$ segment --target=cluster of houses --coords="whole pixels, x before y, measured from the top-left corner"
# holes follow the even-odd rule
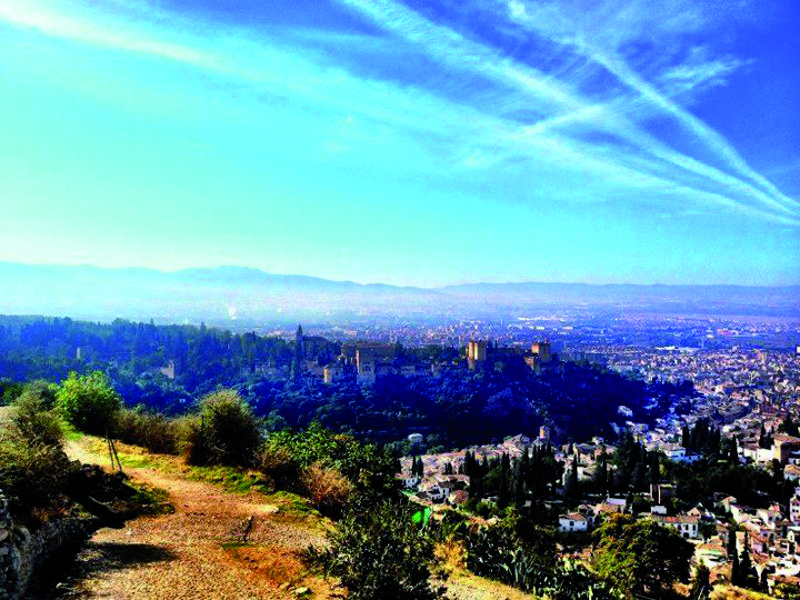
[[[477,446],[463,450],[436,454],[426,454],[417,458],[422,462],[423,477],[412,473],[412,459],[408,457],[401,459],[401,472],[397,476],[415,501],[425,504],[443,504],[457,507],[469,500],[469,477],[461,473],[467,451],[472,451],[476,456],[490,460],[499,459],[506,453],[511,459],[520,458],[525,451],[534,445],[549,444],[549,429],[543,426],[540,430],[538,438],[532,439],[522,434],[508,438],[502,444]],[[409,441],[413,444],[420,445],[423,439],[420,434],[410,434]]]
[[[433,503],[438,504],[443,503],[455,507],[462,505],[469,499],[469,477],[462,474],[445,475],[441,474],[423,480],[417,476],[409,475],[404,475],[403,479],[406,489],[414,490],[413,497],[417,502],[425,504]]]
[[[732,520],[737,526],[737,548],[740,553],[744,547],[748,548],[754,565],[760,577],[765,577],[770,589],[778,582],[800,586],[800,487],[796,487],[789,504],[788,518],[784,518],[784,514],[778,504],[773,504],[765,508],[754,509],[738,504],[734,497],[726,497],[720,501],[720,505],[728,511]]]
[[[773,461],[777,461],[783,466],[784,478],[788,480],[800,481],[800,438],[781,433],[777,433],[772,436],[770,448],[761,448],[754,433],[751,438],[745,438],[740,445],[741,456],[748,461],[770,468]]]
[[[701,506],[696,507],[687,512],[669,516],[665,505],[671,494],[672,486],[665,484],[653,484],[650,494],[645,495],[650,500],[663,503],[654,503],[651,507],[650,513],[641,514],[637,516],[649,518],[666,527],[674,528],[682,537],[698,541],[702,536],[701,526],[702,522],[715,523],[715,517]],[[593,506],[586,504],[580,505],[576,511],[559,516],[559,529],[563,532],[581,532],[590,531],[606,515],[614,513],[632,513],[632,508],[625,498],[619,498],[609,497]]]
[[[779,582],[800,585],[800,486],[788,505],[788,519],[776,503],[766,508],[750,509],[737,503],[735,498],[718,495],[715,508],[717,514],[726,511],[730,518],[721,520],[713,513],[701,506],[676,514],[669,514],[673,489],[670,484],[653,484],[644,498],[650,505],[650,511],[636,516],[651,519],[675,531],[695,544],[695,559],[706,563],[716,577],[729,577],[729,560],[727,549],[730,526],[727,521],[737,524],[738,553],[747,547],[757,572],[772,586]],[[461,473],[465,450],[420,457],[423,473],[421,477],[411,473],[412,458],[401,460],[402,473],[398,474],[412,499],[427,506],[458,507],[469,499],[469,477]],[[560,531],[570,533],[592,531],[608,513],[633,513],[633,508],[625,498],[608,497],[593,504],[582,504],[573,511],[560,515],[558,521]],[[565,462],[565,474],[570,471],[571,461],[577,461],[579,478],[584,479],[592,476],[603,453],[611,454],[615,449],[596,437],[591,442],[567,445],[556,449],[556,459]],[[538,438],[533,440],[523,435],[514,436],[500,444],[469,448],[477,455],[492,459],[507,454],[512,458],[519,457],[533,444],[549,444],[549,432],[543,427]],[[784,464],[784,473],[790,475],[789,467],[800,468],[799,439],[777,434],[768,461],[777,460]],[[697,460],[676,443],[658,445],[673,461]],[[740,447],[742,462],[751,460]],[[757,461],[765,465],[766,455]]]
[[[770,591],[778,583],[800,586],[800,487],[797,487],[789,505],[789,515],[786,519],[779,505],[773,504],[766,508],[752,509],[738,504],[733,497],[720,498],[716,508],[725,510],[736,527],[737,554],[747,548],[759,577],[766,581]],[[683,513],[670,516],[663,505],[653,505],[650,513],[637,515],[642,518],[649,518],[666,527],[671,527],[682,536],[695,542],[695,558],[705,563],[716,577],[728,577],[728,564],[732,558],[726,555],[731,526],[719,520],[717,516],[700,506]],[[582,504],[575,511],[559,516],[559,530],[567,533],[591,531],[605,513],[631,513],[631,508],[623,498],[608,498],[593,506]],[[667,486],[653,486],[663,488],[650,494],[652,498],[669,491]]]

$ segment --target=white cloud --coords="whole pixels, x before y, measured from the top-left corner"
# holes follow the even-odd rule
[[[706,21],[697,11],[697,7],[681,1],[666,2],[655,8],[651,4],[646,7],[636,0],[602,3],[600,11],[576,11],[568,16],[578,15],[577,23],[570,23],[563,12],[564,2],[537,2],[524,4],[519,0],[507,0],[508,15],[530,30],[557,43],[565,44],[604,69],[635,94],[631,102],[644,101],[658,112],[675,120],[716,155],[729,168],[738,175],[736,179],[717,169],[671,149],[667,145],[637,131],[632,126],[626,127],[630,136],[641,138],[643,149],[682,168],[714,180],[726,187],[736,188],[759,202],[768,210],[794,216],[798,216],[798,203],[780,192],[774,185],[752,168],[722,136],[647,81],[628,65],[618,49],[646,35],[651,41],[661,30],[673,35],[699,29]],[[666,77],[679,78],[692,87],[729,73],[746,62],[730,57],[716,61],[673,67]],[[583,111],[582,118],[597,116],[598,108]],[[536,7],[533,11],[526,10],[529,5]]]
[[[393,81],[390,74],[364,76],[355,65],[336,65],[334,52],[318,52],[320,47],[366,43],[381,49],[383,59],[391,60],[392,40],[294,30],[279,39],[253,30],[194,23],[135,1],[113,2],[116,12],[102,12],[102,5],[65,4],[57,11],[48,3],[0,0],[0,19],[21,28],[91,46],[178,63],[252,86],[255,90],[315,108],[324,114],[322,150],[339,155],[361,147],[389,146],[401,135],[438,156],[449,155],[454,164],[501,178],[504,165],[525,162],[552,165],[567,175],[579,171],[590,174],[598,198],[609,197],[624,189],[644,190],[672,205],[678,193],[684,201],[794,226],[800,222],[799,205],[751,168],[725,139],[679,104],[680,99],[713,85],[719,85],[746,61],[729,55],[715,57],[708,48],[690,49],[681,62],[669,61],[648,79],[631,66],[630,45],[645,39],[662,43],[668,56],[679,56],[681,34],[714,26],[694,1],[667,0],[656,9],[642,0],[608,1],[589,5],[571,0],[557,2],[505,0],[509,23],[517,35],[535,36],[546,42],[543,56],[514,56],[466,32],[431,20],[393,0],[339,0],[440,65],[448,80],[421,77],[413,83]],[[713,165],[648,132],[647,121],[667,117],[715,157]]]
[[[700,31],[712,21],[691,2],[679,0],[663,3],[660,10],[638,0],[606,2],[599,5],[582,2],[541,2],[506,1],[509,17],[532,33],[566,48],[615,78],[616,95],[605,103],[595,103],[587,99],[592,92],[575,90],[568,70],[560,79],[521,62],[504,57],[498,52],[440,24],[433,23],[399,3],[391,0],[341,0],[347,5],[357,9],[394,34],[424,46],[429,53],[452,68],[469,69],[505,84],[511,83],[520,92],[527,93],[535,108],[546,111],[547,117],[535,123],[521,125],[527,136],[533,134],[570,137],[571,128],[592,129],[598,132],[612,132],[656,162],[673,164],[671,176],[682,191],[703,194],[709,184],[718,186],[718,196],[729,198],[726,205],[743,213],[777,217],[795,222],[800,214],[796,201],[784,195],[759,173],[755,172],[723,137],[638,74],[624,59],[624,48],[632,43],[661,34],[674,46],[676,37],[691,31]],[[648,134],[638,123],[657,116],[670,118],[713,153],[725,170],[703,162]],[[689,88],[739,67],[743,62],[730,59],[703,66],[694,64],[694,79],[684,82]],[[571,158],[589,165],[595,162],[591,155],[602,148],[583,145],[588,155],[571,154]],[[682,185],[689,174],[689,181],[706,180],[698,187]]]

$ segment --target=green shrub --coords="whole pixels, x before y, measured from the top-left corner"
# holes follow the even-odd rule
[[[366,510],[353,510],[328,536],[330,544],[326,550],[309,549],[307,559],[323,567],[327,575],[335,575],[347,589],[349,600],[433,600],[444,597],[444,587],[431,587],[431,576],[430,565],[435,562],[433,541],[411,519],[417,508],[389,502],[371,506]]]
[[[50,507],[59,503],[67,481],[70,463],[62,448],[63,435],[59,418],[51,411],[43,410],[43,401],[34,391],[26,390],[16,399],[10,421],[4,423],[0,429],[0,489],[9,499],[13,511],[30,514],[33,509]]]
[[[0,378],[0,405],[4,406],[9,405],[20,395],[24,387],[22,383],[15,382],[8,378]]]
[[[40,399],[45,410],[50,410],[54,408],[59,387],[57,384],[46,381],[47,380],[38,379],[25,384],[23,388],[23,392],[30,392],[36,394]]]
[[[650,519],[638,520],[631,515],[613,514],[593,533],[597,541],[592,556],[593,571],[623,591],[637,595],[661,596],[677,581],[687,581],[690,574],[690,561],[693,555],[693,545],[672,529],[664,527]]]
[[[202,466],[215,464],[210,459],[206,437],[202,431],[200,416],[189,416],[182,419],[180,432],[181,438],[181,446],[186,464],[192,465],[198,465]]]
[[[60,499],[60,492],[66,486],[69,463],[60,448],[39,443],[30,443],[19,436],[5,434],[0,437],[0,488],[9,499],[13,511],[28,512],[35,508],[45,508],[55,505]]]
[[[114,436],[124,443],[140,446],[153,453],[168,454],[178,454],[179,450],[178,428],[176,422],[158,414],[145,413],[138,409],[123,409],[114,415]]]
[[[121,408],[121,399],[118,393],[114,390],[105,374],[99,371],[95,371],[86,376],[81,376],[74,372],[70,373],[68,379],[63,382],[56,395],[56,405],[67,421],[79,430],[89,434],[105,435],[113,425],[114,414]]]
[[[221,390],[205,396],[201,401],[199,417],[188,421],[184,424],[186,441],[185,448],[187,463],[197,465],[251,466],[255,461],[256,453],[262,440],[258,421],[247,403],[234,390]]]
[[[52,447],[60,447],[63,441],[64,435],[62,424],[60,419],[54,411],[48,409],[47,404],[34,389],[27,389],[13,402],[11,420],[21,436],[29,443],[37,443]]]
[[[475,574],[497,580],[527,592],[554,600],[612,600],[621,596],[610,585],[597,579],[594,575],[580,565],[557,559],[554,534],[547,529],[531,526],[527,519],[513,515],[499,523],[482,527],[466,537],[467,568]]]
[[[535,553],[529,552],[517,535],[512,524],[502,523],[481,528],[467,539],[467,566],[469,570],[481,576],[498,580],[526,591],[531,591],[541,578],[547,574],[549,565],[544,566]],[[555,549],[553,545],[550,555],[555,556]]]
[[[276,485],[292,491],[304,491],[300,476],[315,462],[326,468],[334,468],[350,481],[359,493],[375,494],[382,497],[390,497],[396,494],[399,488],[394,474],[400,470],[395,457],[389,452],[380,449],[374,445],[360,442],[351,436],[335,433],[317,423],[313,423],[306,431],[296,431],[284,430],[270,435],[261,450],[257,466],[263,472],[275,480]]]
[[[272,481],[275,486],[285,490],[297,489],[301,471],[301,468],[290,449],[272,441],[268,440],[262,447],[256,457],[255,467]]]

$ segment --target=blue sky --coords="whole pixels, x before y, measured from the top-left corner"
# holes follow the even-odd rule
[[[0,0],[0,261],[151,267],[161,269],[238,264],[273,272],[426,286],[457,282],[523,280],[590,282],[800,284],[800,5],[793,0],[659,0],[441,0],[434,2],[388,0],[274,1]]]

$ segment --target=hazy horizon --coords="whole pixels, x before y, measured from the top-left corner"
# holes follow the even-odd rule
[[[455,283],[522,281],[598,283],[800,285],[800,114],[796,109],[800,93],[800,14],[792,0],[709,3],[635,0],[467,0],[328,0],[324,1],[114,0],[101,3],[0,0],[0,134],[4,142],[0,150],[0,261],[140,267],[169,271],[206,265],[248,265],[272,273],[301,273],[329,279],[434,287]]]
[[[348,323],[356,321],[437,320],[501,319],[571,313],[657,314],[800,317],[800,295],[798,286],[771,287],[625,284],[599,285],[570,282],[479,282],[443,287],[400,287],[376,280],[365,284],[298,274],[282,275],[241,267],[191,269],[171,272],[148,269],[110,269],[87,266],[34,266],[0,262],[0,314],[35,314],[106,320],[118,317],[131,319],[240,321],[266,323],[275,322],[318,321]]]
[[[402,288],[417,288],[423,290],[434,290],[451,287],[481,285],[510,285],[523,284],[609,286],[655,287],[731,287],[754,288],[792,288],[800,286],[800,283],[774,284],[743,284],[732,282],[665,283],[658,281],[603,281],[537,280],[533,279],[503,280],[481,279],[444,282],[437,285],[412,285],[396,284],[378,280],[372,281],[360,280],[356,277],[346,277],[342,279],[332,279],[323,275],[297,272],[285,273],[274,272],[247,265],[229,265],[225,264],[209,265],[196,265],[172,269],[157,268],[138,265],[114,266],[104,266],[87,263],[31,263],[6,261],[0,260],[0,265],[20,266],[38,268],[84,268],[114,271],[150,271],[165,275],[169,275],[195,271],[209,271],[232,270],[255,271],[267,275],[281,277],[295,277],[317,279],[338,283],[351,283],[362,286],[381,285]]]

